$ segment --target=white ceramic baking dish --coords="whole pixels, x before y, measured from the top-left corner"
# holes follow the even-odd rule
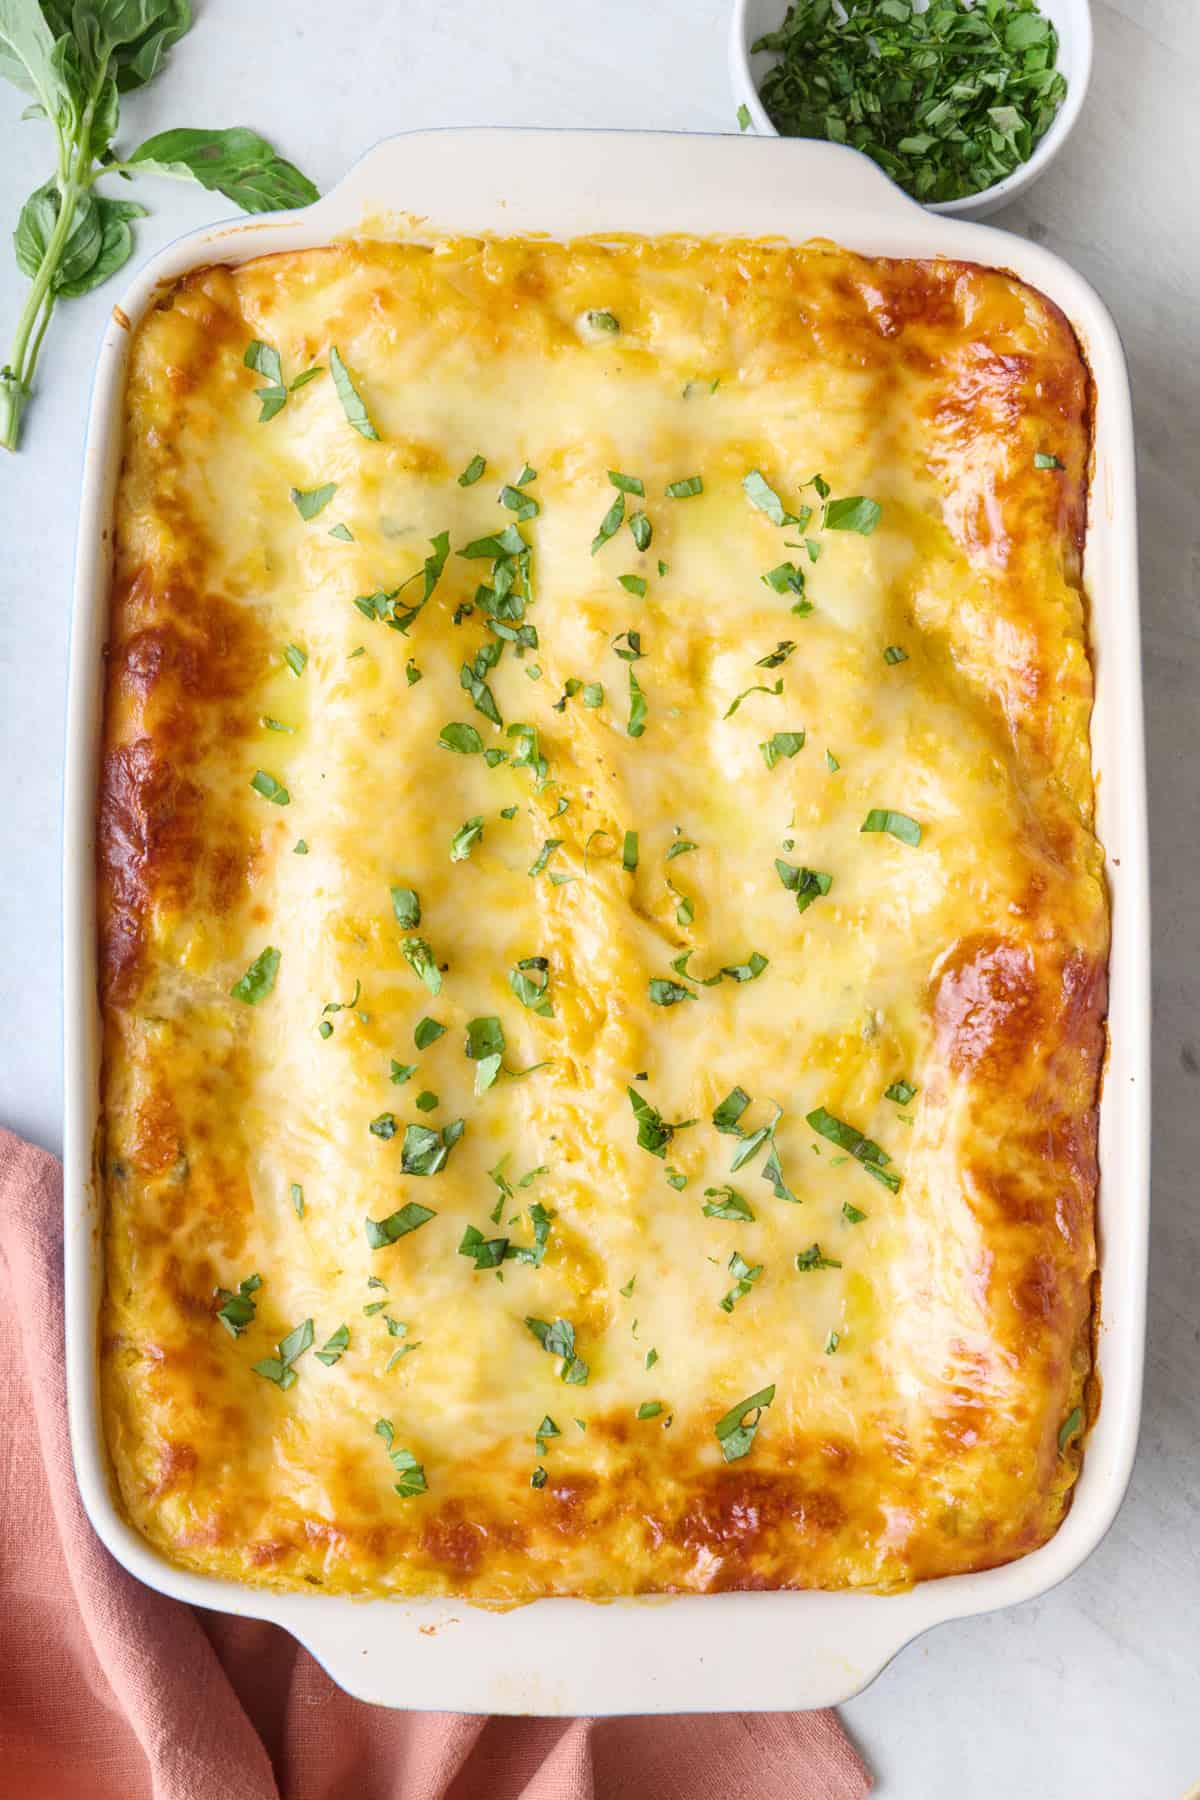
[[[108,599],[110,514],[120,458],[122,389],[130,332],[116,313],[101,346],[86,447],[71,647],[65,809],[66,1218],[67,1361],[74,1456],[83,1497],[95,1529],[116,1558],[151,1587],[196,1605],[278,1622],[310,1648],[344,1689],[393,1707],[546,1714],[795,1709],[838,1702],[865,1686],[901,1647],[932,1625],[1038,1596],[1072,1572],[1103,1537],[1123,1496],[1136,1446],[1142,1369],[1148,1220],[1149,1030],[1147,857],[1135,535],[1134,457],[1126,370],[1113,322],[1088,285],[1048,251],[991,228],[933,217],[903,196],[861,155],[821,143],[680,135],[461,130],[400,135],[372,149],[335,190],[307,211],[207,228],[170,245],[137,275],[121,299],[121,313],[135,322],[161,284],[198,265],[317,245],[357,229],[573,235],[610,232],[834,239],[858,251],[905,257],[959,257],[1008,268],[1056,300],[1076,328],[1096,381],[1095,453],[1086,559],[1097,683],[1092,739],[1113,912],[1109,1059],[1100,1124],[1103,1302],[1098,1352],[1104,1399],[1069,1515],[1051,1543],[1011,1566],[924,1584],[907,1594],[751,1593],[593,1604],[557,1598],[502,1612],[439,1599],[419,1602],[276,1594],[186,1572],[162,1559],[121,1517],[103,1443],[96,1364],[101,1218],[94,1168],[99,1056],[93,880],[97,759]]]

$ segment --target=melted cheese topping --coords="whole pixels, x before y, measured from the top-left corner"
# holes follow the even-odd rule
[[[1091,685],[1078,572],[1088,449],[1088,379],[1066,321],[1036,292],[982,267],[863,260],[826,245],[475,242],[357,243],[194,273],[147,315],[133,345],[119,501],[100,838],[108,1284],[102,1338],[108,1440],[128,1517],[176,1562],[261,1583],[501,1599],[738,1587],[889,1586],[1008,1561],[1048,1538],[1069,1501],[1090,1367],[1097,1099],[1108,930],[1087,748]],[[279,350],[285,384],[316,363],[323,371],[260,424],[250,341]],[[836,499],[868,496],[883,510],[871,532],[825,525],[818,470]],[[329,374],[336,345],[379,435],[355,431]],[[501,567],[462,548],[516,524],[530,560]],[[534,1252],[479,1271],[459,1246],[469,1231]],[[280,953],[273,986],[253,1002],[230,991],[268,946]],[[467,1026],[500,1021],[503,1070],[468,1058]],[[658,1155],[640,1142],[630,1089],[676,1131]],[[433,1216],[377,1249],[365,1226],[417,1206]],[[592,546],[617,491],[608,470],[641,481],[612,537]],[[775,524],[742,487],[756,469],[799,523]],[[822,1110],[872,1141],[852,1155],[808,1122]],[[862,827],[875,808],[917,821],[920,843]],[[438,744],[446,725],[470,726],[503,760]],[[739,1439],[715,1433],[724,1414],[773,1387]],[[452,549],[420,614],[423,562],[444,531]],[[735,1087],[751,1097],[734,1132],[714,1129],[712,1112]],[[779,868],[832,877],[802,910]],[[787,562],[804,573],[807,604],[760,578]],[[529,519],[497,503],[528,465]],[[314,1341],[287,1366],[275,1347],[309,1320]],[[416,890],[419,927],[394,910],[389,889]],[[337,489],[308,520],[288,494]],[[472,703],[471,681],[485,681],[503,728]],[[421,1050],[413,1036],[426,1015],[445,1029]],[[668,485],[698,474],[702,493],[673,499]],[[640,510],[654,535],[640,550],[628,519]]]

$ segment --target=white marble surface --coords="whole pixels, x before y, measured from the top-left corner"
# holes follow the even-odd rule
[[[1050,1596],[1011,1612],[943,1627],[907,1650],[845,1713],[889,1800],[1176,1800],[1200,1777],[1200,1032],[1200,309],[1200,7],[1195,0],[1101,0],[1092,93],[1074,137],[1051,173],[998,223],[1036,235],[1081,268],[1113,308],[1129,353],[1139,434],[1143,596],[1155,916],[1155,1208],[1146,1416],[1130,1497],[1109,1537],[1084,1568]],[[125,104],[127,144],[170,124],[253,124],[328,187],[373,140],[397,130],[447,123],[729,130],[733,123],[725,60],[726,0],[531,1],[501,8],[481,0],[389,7],[376,1],[198,0],[199,23],[157,86]],[[60,1147],[60,778],[69,592],[82,432],[96,341],[115,289],[64,306],[52,327],[22,456],[0,465],[0,845],[0,1119],[52,1147]],[[5,219],[49,170],[46,128],[15,122],[23,101],[7,88],[0,95]],[[157,182],[145,196],[156,212],[138,228],[141,252],[229,210],[219,196]],[[6,252],[0,258],[0,325],[6,346],[22,285]]]

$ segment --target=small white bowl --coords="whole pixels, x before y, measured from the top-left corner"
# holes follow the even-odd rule
[[[928,209],[935,213],[981,217],[1012,201],[1048,167],[1070,134],[1081,109],[1090,77],[1093,42],[1090,0],[1039,0],[1040,9],[1056,28],[1059,40],[1057,65],[1067,80],[1067,92],[1057,115],[1031,156],[1005,179],[973,195],[949,201],[928,203]],[[761,36],[778,28],[787,10],[788,0],[734,0],[729,43],[729,63],[735,101],[746,106],[755,133],[767,136],[779,136],[758,95],[758,85],[774,62],[771,52],[751,53],[751,45]]]

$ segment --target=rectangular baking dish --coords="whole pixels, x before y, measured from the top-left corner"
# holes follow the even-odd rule
[[[900,1648],[932,1625],[1039,1596],[1073,1571],[1103,1537],[1122,1499],[1134,1456],[1140,1408],[1148,1235],[1149,1005],[1148,877],[1135,528],[1134,455],[1126,368],[1114,326],[1094,292],[1050,252],[993,228],[932,216],[909,200],[860,154],[825,143],[668,134],[450,130],[399,135],[372,149],[331,193],[306,211],[202,229],[168,246],[131,282],[102,339],[86,444],[70,658],[65,796],[65,1237],[68,1381],[73,1452],[84,1501],[97,1533],[121,1564],[153,1588],[192,1604],[276,1622],[305,1644],[345,1690],[372,1702],[407,1708],[552,1715],[791,1709],[835,1704],[864,1687]],[[596,1603],[549,1598],[506,1612],[443,1599],[412,1601],[278,1594],[188,1572],[169,1564],[122,1519],[103,1442],[95,1344],[102,1280],[100,1196],[95,1176],[100,1041],[94,908],[95,811],[113,495],[121,457],[122,397],[130,328],[163,285],[199,265],[315,246],[359,230],[376,235],[462,233],[578,235],[620,233],[833,240],[864,254],[970,260],[1008,269],[1058,303],[1076,330],[1095,381],[1094,458],[1085,563],[1096,677],[1093,755],[1113,912],[1109,1055],[1100,1118],[1102,1308],[1097,1353],[1104,1398],[1069,1514],[1053,1540],[1006,1567],[924,1584],[906,1593],[737,1593]]]

